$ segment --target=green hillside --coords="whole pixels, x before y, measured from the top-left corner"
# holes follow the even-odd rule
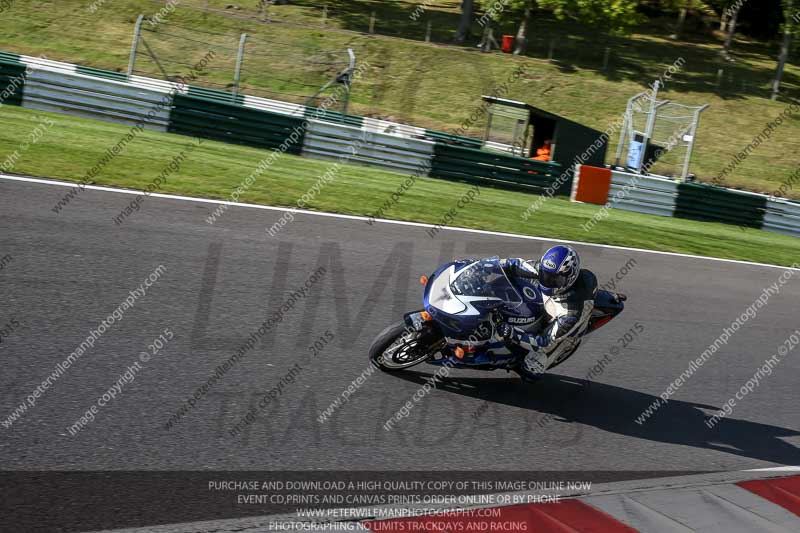
[[[354,85],[350,112],[440,129],[457,129],[479,105],[480,95],[494,91],[521,62],[527,74],[507,88],[506,97],[525,101],[602,130],[618,119],[628,98],[659,78],[667,67],[682,57],[686,64],[667,85],[663,97],[689,104],[711,103],[711,108],[703,115],[693,167],[700,180],[710,181],[788,104],[767,99],[768,87],[775,65],[776,46],[742,38],[735,43],[735,63],[721,63],[719,36],[698,34],[680,42],[668,39],[668,25],[652,21],[628,38],[612,38],[543,17],[537,18],[531,32],[530,57],[478,53],[472,40],[469,47],[448,46],[457,18],[457,1],[433,2],[417,22],[409,17],[415,2],[330,2],[323,30],[321,2],[295,2],[289,6],[272,5],[267,23],[253,1],[235,3],[209,0],[206,12],[204,0],[185,0],[154,29],[145,23],[145,41],[136,64],[138,73],[156,77],[181,73],[212,48],[218,54],[202,84],[226,90],[231,87],[240,33],[248,33],[242,80],[244,93],[301,102],[342,68],[348,46],[354,50],[359,62],[366,65],[365,75]],[[4,24],[0,25],[0,49],[120,71],[126,69],[134,22],[139,14],[155,15],[166,3],[147,0],[62,0],[34,2],[15,1],[3,15]],[[772,192],[800,166],[800,119],[794,116],[778,129],[770,141],[759,146],[726,181],[727,185],[762,192]],[[800,90],[800,67],[788,65],[784,84],[790,96]],[[366,35],[372,10],[376,12],[376,35]],[[428,20],[432,21],[433,44],[423,42]],[[481,135],[483,123],[479,120],[468,129],[470,134]],[[611,52],[608,70],[601,68],[606,46]],[[725,69],[718,89],[718,69]],[[554,61],[546,60],[552,46]],[[789,195],[800,198],[796,190]]]

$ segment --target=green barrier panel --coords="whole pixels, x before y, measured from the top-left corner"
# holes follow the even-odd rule
[[[22,102],[25,79],[26,65],[5,57],[0,60],[0,104],[21,106]]]
[[[359,128],[363,127],[363,117],[361,116],[345,114],[328,109],[323,109],[315,107],[305,107],[304,115],[306,119],[313,119],[327,122],[336,123]]]
[[[0,51],[0,62],[5,62],[15,64],[23,64],[21,59],[21,55],[15,53]]]
[[[244,96],[240,94],[235,96],[229,92],[216,89],[193,86],[189,86],[187,92],[188,95],[200,98],[204,98],[213,101],[227,103],[233,103],[243,105],[244,101]]]
[[[425,129],[425,136],[441,142],[476,148],[481,148],[483,144],[481,140],[469,137],[461,136],[433,130]]]
[[[449,144],[437,143],[434,148],[434,154],[429,175],[433,177],[482,185],[487,185],[510,189],[541,192],[555,182],[561,174],[562,166],[557,163],[549,163],[493,152]]]
[[[80,74],[116,81],[120,81],[124,82],[127,81],[127,75],[124,73],[99,69],[77,65],[76,68],[76,72]]]
[[[199,97],[176,94],[174,99],[168,131],[179,134],[200,137],[218,141],[269,149],[277,149],[294,134],[295,140],[290,143],[286,152],[300,155],[305,134],[304,119],[240,106]]]
[[[678,184],[678,195],[676,200],[675,217],[704,221],[718,222],[756,228],[761,228],[766,207],[766,197],[761,197],[703,184],[689,183]]]

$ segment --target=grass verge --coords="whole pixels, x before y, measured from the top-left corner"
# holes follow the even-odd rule
[[[350,111],[437,129],[457,129],[480,104],[480,96],[500,86],[519,65],[524,65],[526,74],[509,88],[506,97],[525,101],[603,131],[624,112],[627,99],[657,79],[680,57],[687,61],[668,83],[662,97],[686,104],[711,104],[711,108],[703,114],[692,169],[702,180],[710,181],[784,109],[786,102],[772,102],[766,97],[775,66],[776,45],[739,39],[734,47],[737,63],[720,63],[720,41],[700,34],[679,42],[668,39],[669,28],[642,28],[628,40],[611,40],[581,28],[539,18],[531,31],[530,57],[478,53],[473,46],[462,48],[346,31],[367,29],[370,11],[377,10],[379,32],[390,23],[398,35],[422,38],[428,18],[415,21],[408,18],[415,3],[390,1],[330,2],[326,29],[321,29],[321,0],[271,6],[272,24],[259,22],[254,0],[238,8],[223,0],[209,0],[208,5],[217,11],[203,12],[204,0],[185,0],[154,29],[144,23],[147,48],[141,47],[136,69],[153,77],[184,72],[211,48],[218,54],[201,84],[225,90],[231,87],[240,33],[248,33],[243,72],[243,93],[302,102],[340,69],[346,47],[353,48],[359,61],[370,66],[354,86]],[[127,66],[133,24],[139,14],[154,15],[166,5],[152,0],[118,0],[104,3],[92,14],[88,0],[45,0],[37,2],[14,2],[5,15],[11,23],[0,25],[0,49],[121,71]],[[726,185],[766,193],[774,191],[800,167],[800,116],[793,116],[724,180]],[[447,40],[457,17],[458,1],[431,4],[425,14],[435,22],[433,30]],[[800,68],[789,63],[784,84],[790,96],[800,91]],[[601,67],[606,45],[612,49],[611,67],[605,72]],[[477,120],[467,132],[480,137],[485,121]],[[544,60],[552,42],[557,42],[554,62]],[[656,166],[656,173],[677,170],[674,165]],[[607,160],[611,162],[617,138],[613,136]],[[800,199],[800,190],[791,190],[788,196]],[[724,74],[717,88],[719,68]],[[158,60],[158,64],[148,55],[151,50]]]
[[[438,224],[448,209],[456,207],[455,226],[632,247],[712,256],[790,266],[800,255],[800,239],[756,230],[743,231],[735,226],[645,215],[610,209],[610,215],[587,233],[580,227],[600,209],[596,206],[575,204],[560,198],[551,199],[525,222],[521,217],[529,205],[539,199],[537,195],[483,188],[473,203],[463,209],[456,208],[459,199],[471,188],[467,185],[421,177],[386,214],[386,218]],[[129,131],[126,126],[3,105],[0,113],[4,126],[0,131],[0,162],[17,150],[19,157],[11,172],[78,182],[100,160],[107,149]],[[176,173],[170,176],[159,192],[227,200],[232,192],[270,152],[246,147],[205,141],[191,153]],[[308,209],[368,216],[378,210],[406,179],[405,175],[354,165],[341,165],[330,182],[307,205]],[[100,172],[94,184],[143,189],[186,147],[196,143],[191,138],[146,130]],[[283,154],[241,197],[242,202],[282,206],[295,206],[297,201],[324,174],[331,171],[331,163]],[[23,150],[19,144],[45,121],[52,121],[36,143]],[[81,209],[79,197],[63,209]],[[121,209],[129,202],[120,200]],[[448,238],[440,232],[435,238]],[[225,224],[224,216],[217,224]]]

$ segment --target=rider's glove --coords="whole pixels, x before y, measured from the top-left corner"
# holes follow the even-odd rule
[[[505,340],[508,341],[513,337],[514,331],[514,327],[506,322],[500,322],[497,327],[497,334]]]
[[[517,277],[531,279],[531,280],[538,279],[537,267],[535,263],[516,258],[509,258],[500,261],[500,265],[508,277]]]
[[[546,347],[550,344],[551,338],[547,335],[530,335],[506,322],[500,322],[497,326],[497,334],[506,342],[511,342],[518,345],[525,343],[530,345],[533,350],[537,350],[540,348]]]

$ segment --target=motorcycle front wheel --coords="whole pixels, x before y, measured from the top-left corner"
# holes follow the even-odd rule
[[[405,323],[401,321],[386,328],[376,337],[369,349],[369,359],[379,369],[386,372],[393,372],[409,368],[426,361],[445,346],[445,341],[441,337],[437,339],[424,331],[412,331],[407,328]]]

